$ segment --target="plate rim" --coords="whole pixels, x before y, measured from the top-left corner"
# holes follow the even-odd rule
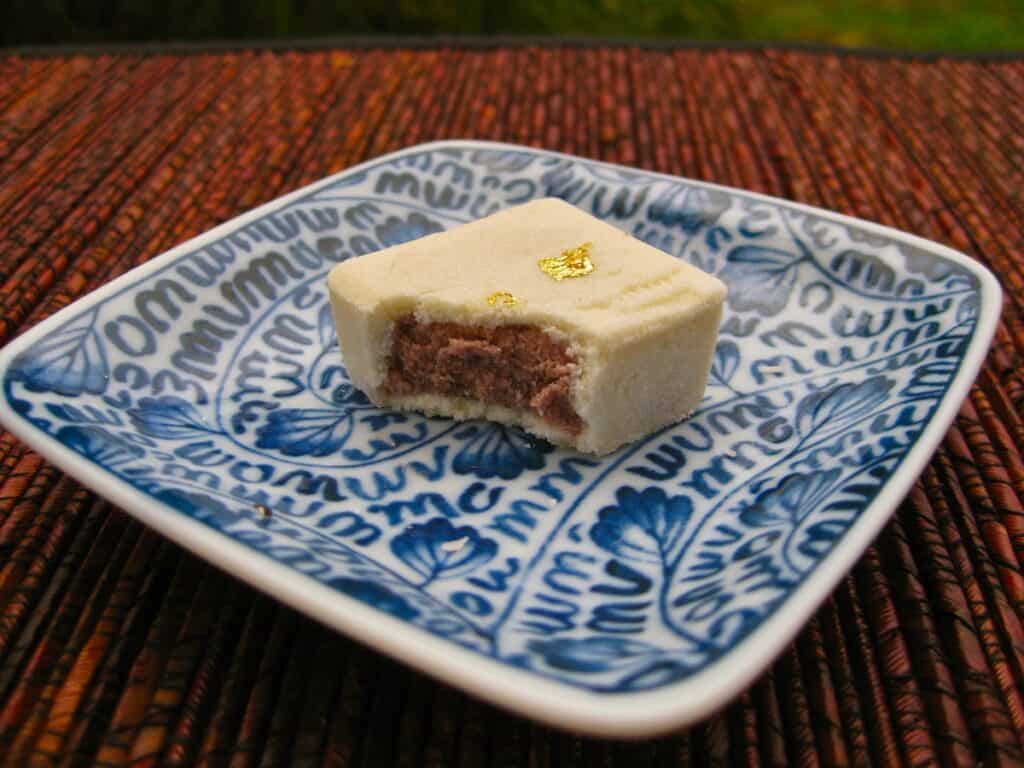
[[[717,190],[783,206],[914,246],[966,269],[979,281],[978,321],[955,376],[901,465],[831,550],[770,616],[734,647],[693,675],[656,689],[636,692],[596,692],[548,679],[495,660],[413,626],[299,573],[128,485],[57,441],[11,409],[6,397],[0,397],[0,424],[41,456],[142,523],[223,571],[356,641],[500,707],[556,727],[608,738],[646,738],[685,726],[712,714],[751,684],[778,657],[873,542],[927,465],[973,386],[996,333],[1002,306],[1002,289],[992,272],[983,264],[947,246],[900,230],[851,216],[757,192],[520,144],[466,139],[445,139],[417,144],[367,160],[271,200],[199,234],[86,294],[8,342],[0,351],[0,381],[18,354],[71,316],[88,309],[190,251],[340,179],[413,153],[454,148],[522,152],[583,162]]]

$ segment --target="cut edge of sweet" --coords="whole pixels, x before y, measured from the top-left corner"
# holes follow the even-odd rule
[[[412,312],[393,318],[387,338],[384,373],[379,392],[389,402],[448,416],[496,418],[501,421],[515,421],[535,431],[541,424],[548,435],[557,435],[559,443],[574,444],[587,427],[576,406],[576,395],[583,362],[565,334],[528,323],[514,322],[501,325],[481,325],[422,318]]]

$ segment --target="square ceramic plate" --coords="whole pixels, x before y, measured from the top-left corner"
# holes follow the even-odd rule
[[[354,638],[506,708],[555,725],[604,736],[640,737],[687,724],[727,702],[774,659],[876,535],[932,454],[977,373],[997,323],[1001,288],[983,266],[945,247],[872,224],[768,197],[522,147],[455,140],[418,146],[364,164],[269,203],[170,251],[77,302],[17,339],[0,353],[0,416],[6,427],[63,469],[158,531],[228,572]],[[545,195],[554,195],[724,279],[731,291],[706,397],[695,416],[601,460],[561,450],[492,423],[460,423],[376,409],[347,382],[328,307],[324,275],[335,263]]]

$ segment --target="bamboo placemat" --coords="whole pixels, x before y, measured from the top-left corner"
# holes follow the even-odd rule
[[[163,540],[59,472],[12,437],[0,432],[0,763],[7,765],[617,766],[621,765],[1024,764],[1024,158],[1024,60],[904,59],[777,50],[685,50],[581,46],[438,47],[22,56],[0,55],[0,344],[135,265],[257,204],[376,155],[429,139],[468,137],[518,142],[784,196],[904,229],[972,254],[994,271],[1007,292],[1001,327],[980,378],[941,447],[885,532],[774,667],[732,705],[700,726],[659,740],[623,745],[564,734],[503,713],[369,651],[269,600]]]

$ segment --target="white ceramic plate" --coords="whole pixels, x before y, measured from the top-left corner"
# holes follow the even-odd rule
[[[608,737],[643,737],[690,723],[727,702],[769,665],[873,539],[925,465],[975,378],[997,324],[1001,290],[989,271],[949,248],[869,223],[764,196],[522,147],[455,140],[421,145],[375,160],[278,199],[165,253],[46,320],[0,351],[0,418],[7,428],[74,477],[197,555],[353,638],[506,708],[555,725]],[[554,448],[498,425],[447,421],[378,410],[348,383],[334,336],[323,278],[335,262],[552,194],[724,279],[731,292],[706,399],[695,417],[599,460]]]

